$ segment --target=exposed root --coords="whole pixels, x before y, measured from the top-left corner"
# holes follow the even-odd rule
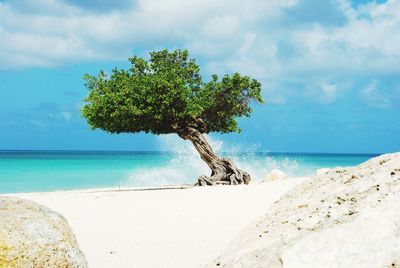
[[[203,175],[198,178],[196,185],[202,186],[221,185],[232,185],[245,184],[249,184],[251,179],[250,175],[246,172],[237,168],[231,160],[226,158],[221,158],[220,164],[213,172],[211,176],[207,176]]]

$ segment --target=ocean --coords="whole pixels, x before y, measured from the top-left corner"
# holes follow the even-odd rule
[[[195,183],[198,176],[202,174],[211,174],[208,168],[194,151],[176,152],[138,152],[84,151],[0,151],[0,193],[32,192],[109,187],[140,187],[185,184]],[[377,155],[347,154],[267,153],[257,152],[249,153],[232,152],[219,154],[234,159],[237,165],[251,174],[254,180],[260,180],[275,168],[281,170],[290,176],[306,176],[313,175],[318,168],[329,168],[339,166],[353,166],[365,161]]]

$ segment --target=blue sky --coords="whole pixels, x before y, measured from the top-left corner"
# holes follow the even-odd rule
[[[400,0],[377,1],[319,0],[247,0],[191,0],[86,1],[68,0],[0,0],[0,149],[47,149],[116,150],[158,150],[163,147],[159,137],[144,134],[128,135],[112,135],[99,131],[91,131],[79,113],[86,92],[81,75],[119,67],[128,67],[127,58],[135,54],[144,56],[150,51],[165,48],[187,48],[200,64],[205,80],[213,73],[222,74],[238,71],[256,78],[262,82],[266,105],[256,106],[252,117],[240,120],[243,132],[239,134],[212,135],[229,146],[237,145],[243,150],[309,152],[354,152],[363,153],[400,151]]]

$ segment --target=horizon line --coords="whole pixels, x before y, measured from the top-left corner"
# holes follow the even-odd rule
[[[0,153],[9,153],[16,152],[14,153],[23,152],[44,152],[55,153],[59,152],[74,153],[74,152],[79,153],[139,153],[145,153],[149,154],[154,153],[177,153],[173,151],[159,150],[100,150],[93,150],[71,149],[0,149]],[[256,151],[252,152],[248,151],[242,151],[241,153],[253,153],[272,154],[276,155],[281,154],[287,154],[298,155],[302,154],[315,155],[351,155],[376,156],[389,153],[395,153],[393,152],[378,152],[380,153],[375,152],[371,153],[372,152],[298,152],[276,151]],[[222,151],[222,154],[228,153],[230,152]]]

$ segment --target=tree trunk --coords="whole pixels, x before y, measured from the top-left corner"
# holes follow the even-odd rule
[[[227,184],[233,185],[240,184],[247,184],[250,182],[251,178],[249,174],[239,169],[234,165],[233,161],[227,158],[220,158],[215,155],[211,147],[201,132],[194,128],[189,127],[182,131],[178,131],[178,135],[183,139],[191,141],[194,146],[200,155],[201,159],[206,162],[212,171],[211,176],[201,175],[198,179],[197,185],[204,186],[208,185]]]

